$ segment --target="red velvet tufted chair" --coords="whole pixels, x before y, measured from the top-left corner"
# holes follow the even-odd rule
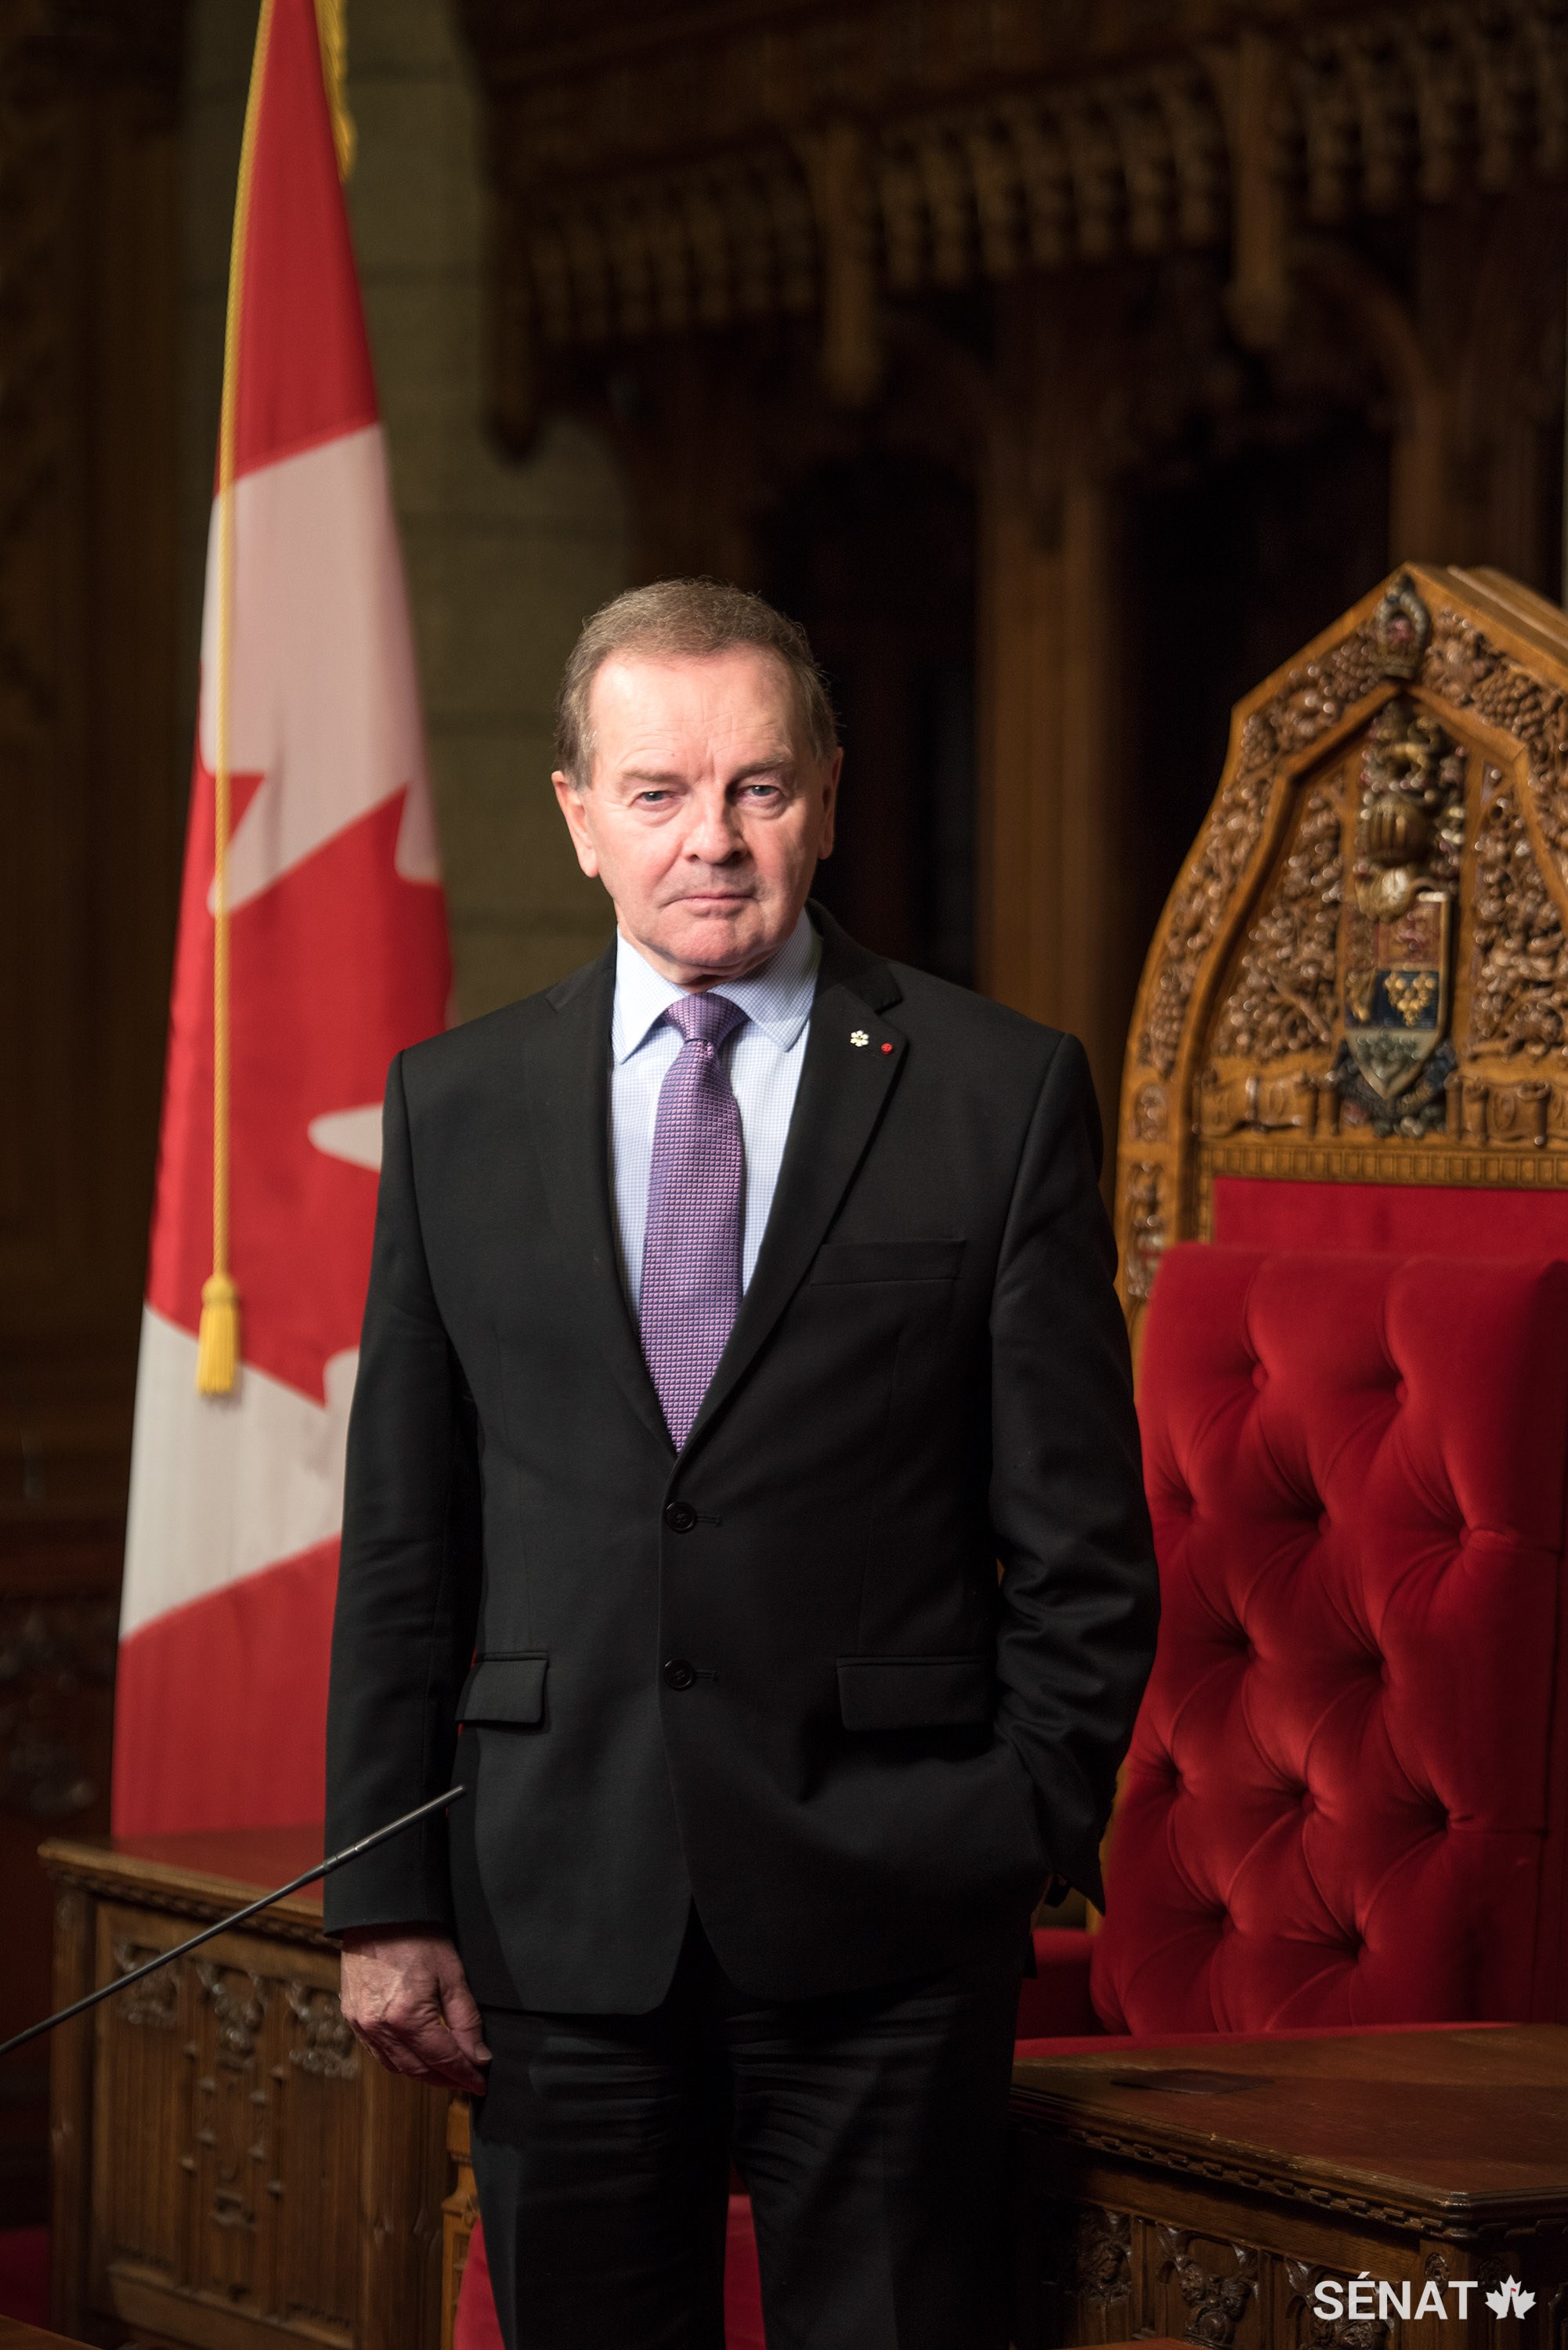
[[[1151,943],[1128,1039],[1118,1127],[1116,1218],[1164,1604],[1158,1654],[1128,1759],[1106,1862],[1107,1915],[1098,1934],[1039,1933],[1040,1981],[1025,1988],[1022,2034],[1261,2033],[1568,2017],[1568,1677],[1563,1520],[1568,1466],[1568,863],[1556,815],[1568,682],[1565,615],[1501,575],[1411,566],[1378,588],[1236,707],[1225,774]]]
[[[1568,1460],[1568,1263],[1278,1252],[1188,1244],[1168,1253],[1147,1319],[1139,1398],[1164,1604],[1159,1651],[1125,1776],[1111,1858],[1105,1928],[1087,1940],[1093,2007],[1103,2029],[1145,2035],[1478,2020],[1568,2019],[1568,1707],[1564,1707],[1564,1488]],[[1024,2027],[1083,2029],[1087,2018],[1047,2004],[1071,1973],[1074,1938],[1041,1936],[1055,1945]]]

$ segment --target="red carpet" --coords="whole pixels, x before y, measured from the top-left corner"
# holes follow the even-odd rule
[[[725,2279],[726,2350],[766,2350],[761,2318],[756,2255],[748,2199],[736,2194],[731,2198]],[[47,2228],[0,2230],[0,2316],[47,2328],[49,2317]],[[489,2324],[476,2324],[474,2303],[466,2301],[458,2324],[459,2350],[497,2340],[488,2293],[482,2305]]]
[[[725,2273],[725,2350],[767,2350],[762,2319],[757,2255],[749,2198],[736,2193],[730,2198]]]
[[[0,2316],[47,2328],[49,2317],[48,2230],[42,2226],[0,2230]]]

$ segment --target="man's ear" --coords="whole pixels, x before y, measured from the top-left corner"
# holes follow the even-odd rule
[[[554,771],[551,779],[560,808],[568,828],[580,868],[590,878],[598,878],[600,871],[599,858],[585,795],[564,771]]]
[[[817,853],[819,859],[827,858],[831,853],[835,843],[837,793],[844,755],[841,745],[835,751],[826,779],[823,824]]]

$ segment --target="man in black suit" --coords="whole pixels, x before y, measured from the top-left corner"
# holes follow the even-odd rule
[[[587,623],[561,689],[559,798],[581,863],[615,901],[613,948],[557,987],[401,1054],[389,1075],[376,1241],[351,1430],[329,1723],[329,1847],[461,1779],[466,1799],[331,1880],[327,1924],[343,1939],[344,2013],[386,2063],[474,2094],[475,2162],[498,2311],[513,2350],[713,2350],[722,2341],[722,2223],[732,2155],[750,2186],[773,2350],[990,2350],[1004,2340],[1002,2161],[1010,2047],[1029,1916],[1053,1877],[1100,1898],[1096,1850],[1153,1647],[1157,1590],[1087,1066],[1075,1040],[858,947],[807,896],[831,837],[841,753],[805,636],[758,599],[704,582],[671,582],[620,598]]]

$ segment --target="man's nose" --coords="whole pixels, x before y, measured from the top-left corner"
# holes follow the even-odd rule
[[[735,812],[725,800],[700,806],[686,836],[686,854],[694,859],[712,866],[727,863],[744,850],[743,836]]]

